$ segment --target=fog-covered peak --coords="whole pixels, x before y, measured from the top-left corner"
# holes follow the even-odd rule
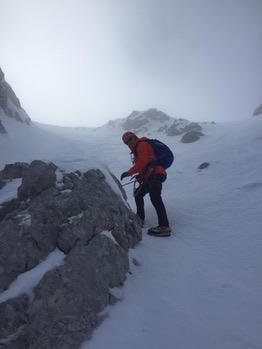
[[[129,130],[135,132],[139,134],[144,134],[161,133],[170,136],[174,136],[181,135],[186,132],[193,130],[200,131],[202,128],[201,123],[193,122],[187,119],[183,118],[175,118],[168,115],[162,111],[155,108],[151,108],[143,111],[133,111],[130,115],[125,118],[114,120],[108,122],[107,126],[111,128],[119,128],[123,130]]]

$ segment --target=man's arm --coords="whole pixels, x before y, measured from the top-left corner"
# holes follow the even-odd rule
[[[150,149],[151,145],[146,142],[142,142],[138,144],[137,149],[137,157],[135,165],[128,170],[128,173],[130,176],[136,173],[142,172],[142,171],[152,159],[150,158],[151,148]]]

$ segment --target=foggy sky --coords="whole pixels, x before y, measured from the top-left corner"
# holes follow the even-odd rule
[[[157,108],[174,117],[186,117],[193,120],[208,120],[223,121],[231,119],[250,117],[253,111],[262,101],[262,0],[256,0],[22,0],[0,0],[0,65],[23,106],[34,121],[69,126],[99,126],[111,119],[128,116],[133,110],[142,110],[153,107]]]

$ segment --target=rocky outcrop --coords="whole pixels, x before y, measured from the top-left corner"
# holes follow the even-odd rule
[[[200,139],[201,136],[205,136],[204,135],[202,132],[194,130],[190,131],[184,134],[182,138],[181,137],[181,142],[184,143],[192,143]]]
[[[199,124],[195,122],[191,122],[185,119],[176,119],[178,120],[174,120],[173,124],[167,129],[167,135],[170,136],[174,136],[181,135],[184,133],[190,132],[193,131],[201,131],[202,129],[202,128]]]
[[[5,81],[4,73],[3,72],[0,67],[0,108],[4,111],[5,115],[14,119],[20,122],[25,123],[29,125],[31,122],[31,120],[27,114],[22,108],[19,99],[18,99],[10,85]]]
[[[129,130],[134,132],[140,134],[148,135],[152,133],[162,133],[169,136],[174,136],[181,135],[190,131],[202,131],[202,126],[198,123],[189,121],[189,120],[180,118],[176,119],[169,116],[163,112],[154,108],[143,111],[133,111],[127,118],[108,122],[108,126],[111,128],[115,128],[120,127],[124,130]]]
[[[163,123],[171,119],[170,118],[167,114],[166,114],[156,109],[152,108],[142,112],[140,111],[133,111],[125,120],[122,125],[123,130],[132,130],[136,132],[146,131],[148,126],[153,122],[158,122]]]
[[[6,290],[18,275],[34,268],[54,250],[59,248],[65,255],[64,263],[46,273],[34,290],[34,297],[30,300],[24,295],[6,300],[0,304],[1,318],[0,323],[3,327],[0,332],[0,346],[11,349],[36,349],[47,348],[72,349],[77,348],[84,339],[101,320],[100,312],[108,305],[117,301],[110,289],[122,286],[129,268],[128,249],[134,247],[137,242],[141,240],[141,229],[135,216],[124,202],[120,192],[116,194],[107,182],[104,173],[97,169],[81,172],[64,173],[53,164],[34,160],[31,164],[20,164],[8,165],[0,174],[4,180],[11,180],[20,174],[22,175],[22,183],[17,192],[17,197],[10,202],[0,204],[0,290]]]
[[[256,108],[253,113],[254,117],[255,116],[262,114],[262,104]]]
[[[3,170],[1,171],[0,172],[0,180],[10,180],[18,178],[22,178],[24,173],[27,168],[28,170],[29,164],[20,162],[17,162],[13,164],[6,164]]]

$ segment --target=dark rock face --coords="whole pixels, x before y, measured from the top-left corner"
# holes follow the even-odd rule
[[[0,106],[6,115],[17,120],[17,121],[28,124],[28,126],[31,122],[31,120],[24,110],[22,108],[19,100],[10,86],[5,80],[4,74],[0,67]]]
[[[141,240],[141,229],[134,214],[126,206],[119,195],[115,193],[107,183],[104,174],[99,170],[90,170],[84,173],[77,172],[64,174],[59,183],[56,182],[57,166],[39,161],[34,161],[22,171],[22,184],[18,191],[18,196],[5,212],[0,206],[0,289],[5,290],[18,275],[33,268],[57,248],[62,250],[66,255],[64,264],[47,272],[34,290],[34,298],[30,301],[23,296],[7,300],[0,304],[3,326],[0,333],[0,346],[11,349],[42,349],[47,348],[72,349],[77,348],[84,339],[101,320],[98,314],[108,305],[116,301],[109,289],[122,286],[129,268],[128,249]],[[13,168],[9,167],[5,169],[5,177],[14,177]],[[8,336],[13,336],[10,342],[1,344]]]
[[[253,113],[254,117],[255,116],[262,114],[262,104],[258,107],[257,107]]]
[[[204,135],[202,132],[196,131],[190,131],[183,135],[182,139],[181,137],[181,142],[184,143],[192,143],[200,139],[200,137]]]

